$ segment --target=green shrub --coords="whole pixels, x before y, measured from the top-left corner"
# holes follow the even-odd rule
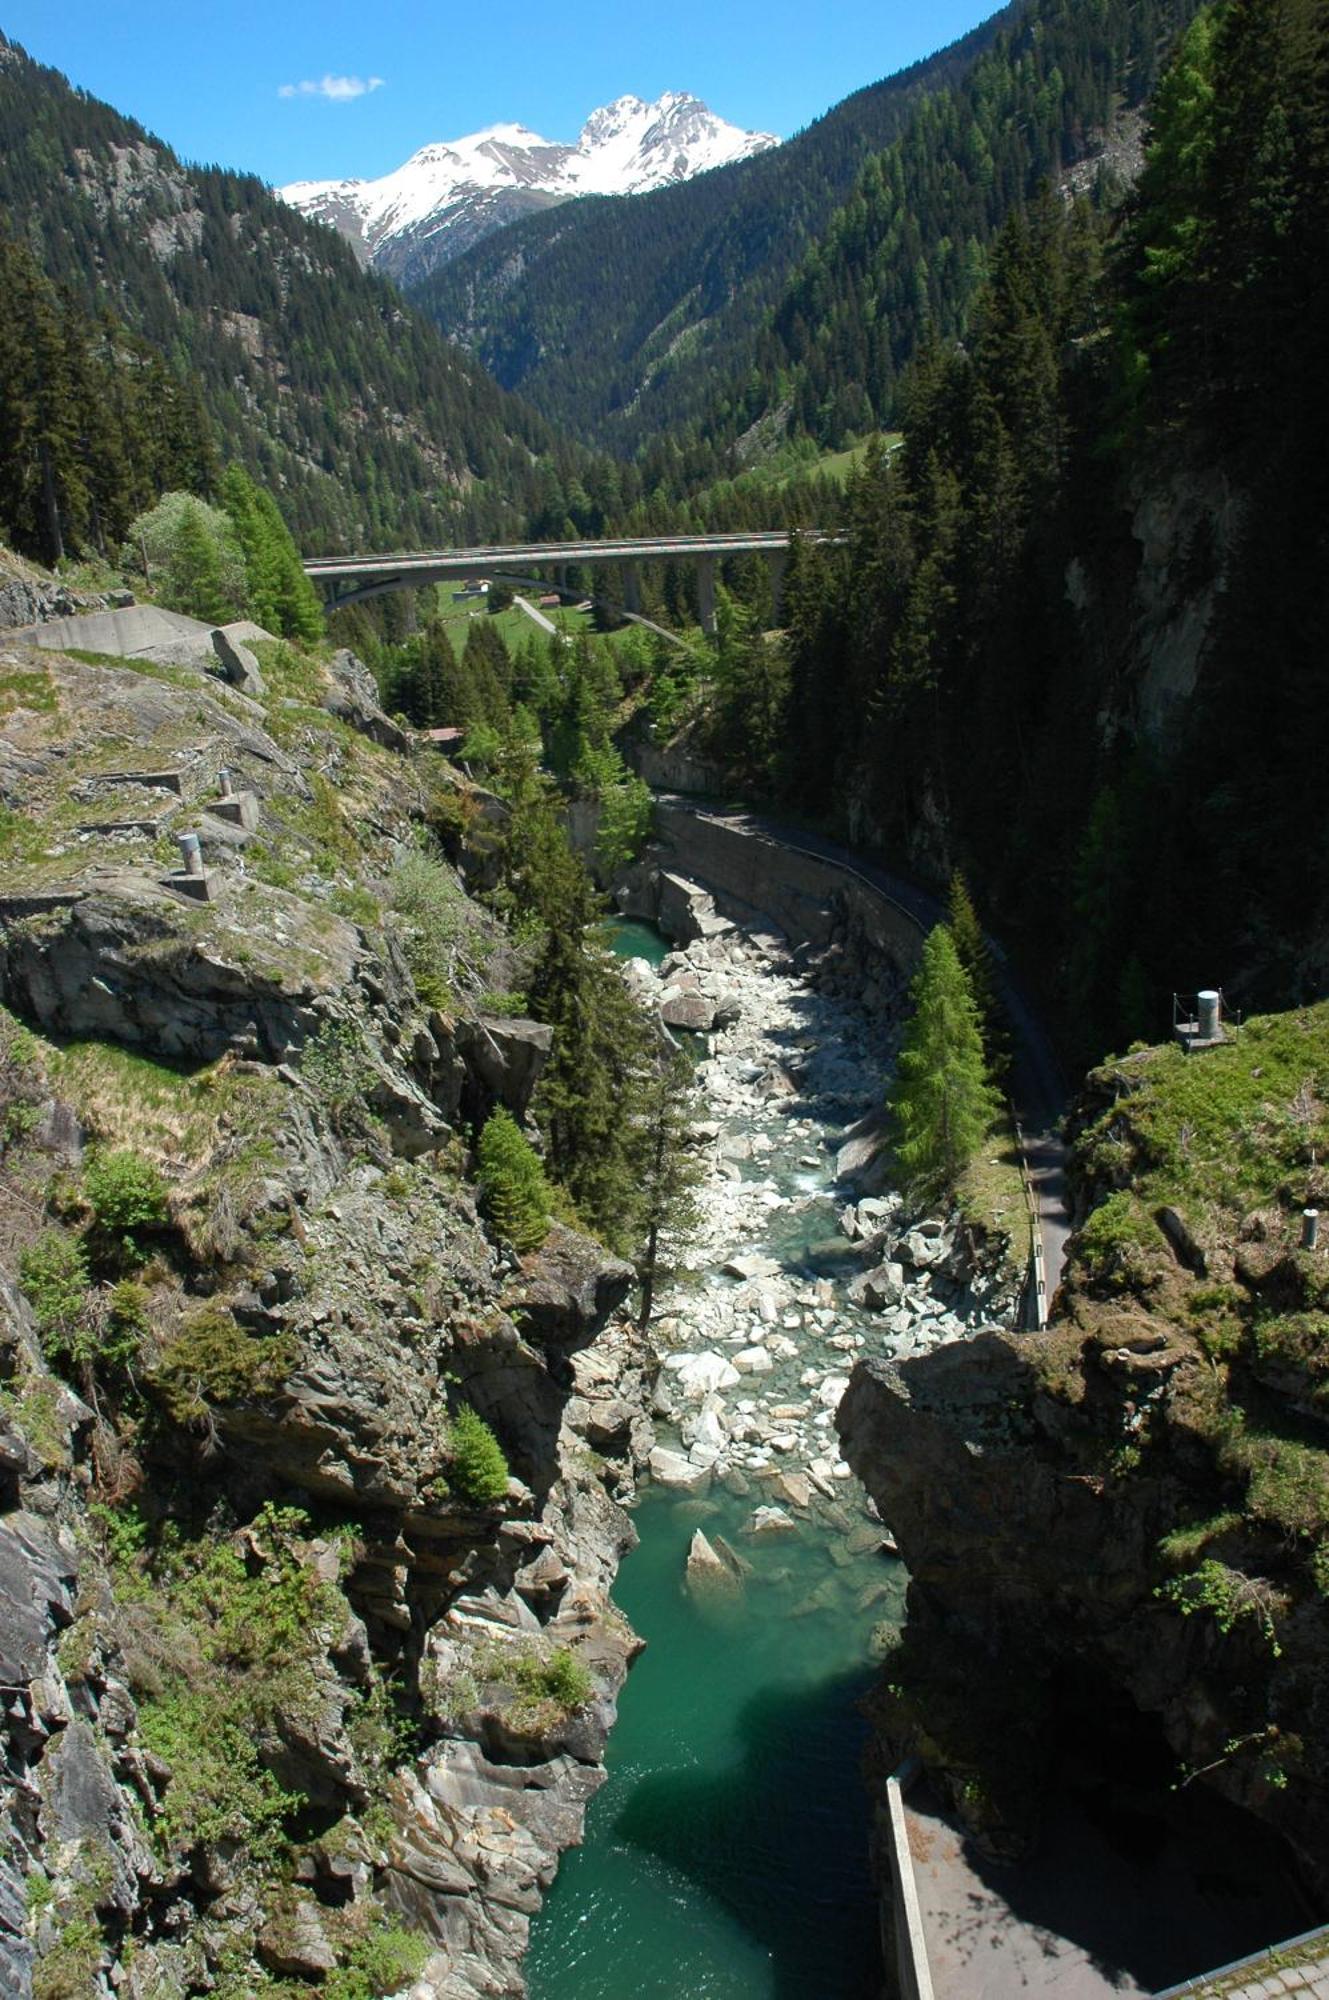
[[[83,1173],[83,1190],[92,1212],[94,1231],[109,1243],[114,1243],[126,1259],[139,1262],[143,1255],[138,1232],[163,1226],[169,1219],[167,1189],[158,1168],[131,1148],[105,1152],[90,1152]]]
[[[420,1974],[429,1955],[428,1940],[399,1926],[381,1923],[350,1945],[343,1963],[329,1976],[320,1990],[325,2000],[377,2000],[400,1991]]]
[[[161,601],[173,608],[211,622],[225,622],[235,617],[248,603],[244,556],[229,518],[223,513],[185,492],[173,491],[164,494],[152,509],[137,516],[130,527],[125,544],[127,560],[147,562]]]
[[[364,1097],[374,1081],[373,1058],[363,1030],[355,1020],[326,1019],[301,1052],[301,1071],[317,1095],[334,1115],[343,1120],[354,1111],[364,1115]]]
[[[282,1717],[317,1715],[319,1699],[318,1662],[346,1613],[339,1591],[316,1575],[303,1547],[311,1526],[304,1512],[267,1504],[252,1521],[246,1554],[231,1540],[187,1543],[167,1524],[144,1568],[154,1588],[150,1620],[137,1627],[137,1643],[128,1656],[144,1744],[169,1765],[171,1775],[151,1834],[163,1857],[225,1842],[238,1842],[247,1866],[273,1867],[285,1852],[283,1820],[306,1800],[286,1790],[263,1764],[263,1747],[279,1734]]]
[[[103,1938],[94,1916],[80,1911],[70,1916],[60,1927],[55,1941],[39,1958],[33,1969],[31,1991],[33,2000],[82,2000],[96,1990],[103,1953]]]
[[[485,1505],[501,1500],[506,1494],[509,1471],[503,1452],[492,1430],[472,1408],[462,1404],[453,1418],[451,1428],[451,1461],[450,1484],[461,1497],[476,1504]]]
[[[32,1307],[43,1354],[55,1365],[86,1359],[84,1318],[89,1284],[87,1257],[81,1241],[61,1229],[49,1228],[19,1255],[19,1273],[22,1289]]]
[[[128,1568],[135,1564],[147,1545],[148,1525],[132,1503],[115,1508],[98,1502],[89,1506],[88,1515],[100,1531],[107,1558],[113,1568]]]
[[[1161,1586],[1156,1594],[1174,1604],[1187,1618],[1204,1612],[1211,1616],[1219,1632],[1227,1636],[1242,1619],[1254,1622],[1275,1656],[1281,1652],[1276,1633],[1277,1596],[1266,1579],[1246,1574],[1210,1557],[1195,1569]]]
[[[497,1231],[521,1253],[539,1247],[549,1230],[552,1198],[539,1160],[511,1114],[501,1107],[492,1114],[481,1134],[478,1150],[478,1173],[482,1206]]]
[[[462,923],[463,897],[453,872],[422,848],[406,852],[394,867],[389,889],[390,908],[401,918],[404,945],[419,998],[425,1005],[444,1010],[451,1006],[455,951]]]
[[[593,1684],[588,1669],[567,1647],[559,1647],[545,1661],[531,1656],[518,1662],[514,1677],[524,1692],[538,1699],[552,1701],[568,1713],[583,1706],[591,1699]]]
[[[165,1694],[142,1701],[139,1712],[140,1733],[147,1748],[170,1767],[171,1775],[153,1832],[158,1848],[164,1855],[237,1841],[254,1861],[270,1863],[280,1851],[282,1822],[286,1813],[304,1801],[285,1791],[259,1761],[253,1718],[242,1692],[210,1677],[203,1686],[191,1687],[181,1679]]]
[[[1140,1253],[1160,1247],[1158,1231],[1136,1196],[1128,1191],[1118,1191],[1109,1195],[1089,1216],[1078,1235],[1078,1257],[1092,1278],[1102,1281],[1112,1277],[1122,1278]]]
[[[153,1372],[153,1380],[171,1417],[181,1425],[200,1422],[211,1408],[261,1400],[275,1393],[281,1386],[293,1360],[293,1340],[284,1335],[261,1337],[248,1334],[225,1308],[209,1301],[188,1312],[177,1335],[166,1345]]]

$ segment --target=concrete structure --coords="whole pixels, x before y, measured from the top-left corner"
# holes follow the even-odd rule
[[[1224,1025],[1225,1019],[1232,1018],[1221,989],[1206,989],[1193,996],[1174,995],[1173,1006],[1174,1036],[1188,1053],[1219,1046],[1227,1039]]]
[[[550,571],[562,595],[568,567],[608,568],[615,584],[604,596],[633,614],[640,608],[640,562],[686,562],[697,569],[699,618],[704,632],[715,630],[715,565],[728,556],[764,554],[771,563],[774,602],[779,607],[791,536],[787,530],[695,536],[672,536],[395,553],[387,555],[313,558],[303,564],[305,571],[332,610],[388,591],[485,577],[539,589],[548,587],[540,572]],[[805,530],[805,540],[834,543],[844,538]]]
[[[1155,1839],[1138,1849],[1069,1794],[1053,1795],[1037,1852],[1024,1862],[999,1863],[981,1854],[923,1779],[901,1793],[902,1824],[891,1848],[897,1896],[913,1902],[917,1927],[908,1958],[916,1963],[919,1942],[936,2000],[1124,2000],[1151,1995],[1157,2000],[1255,2000],[1291,1992],[1329,2000],[1329,1933],[1314,1932],[1175,1985],[1176,1971],[1233,1945],[1259,1921],[1243,1911],[1244,1895],[1223,1886],[1260,1884],[1279,1897],[1269,1845],[1246,1849],[1231,1822],[1222,1833],[1197,1825],[1180,1834],[1159,1824]],[[1268,1912],[1274,1924],[1295,1901],[1287,1891]],[[902,1992],[909,1993],[902,1960]]]
[[[1267,1996],[1302,1995],[1305,2000],[1329,2000],[1329,1928],[1322,1927],[1283,1942],[1268,1950],[1164,1990],[1154,2000],[1267,2000]]]
[[[917,1758],[909,1758],[887,1780],[887,1808],[878,1835],[879,1841],[888,1847],[891,1862],[895,1956],[900,2000],[935,2000],[905,1804],[905,1794],[921,1771]]]

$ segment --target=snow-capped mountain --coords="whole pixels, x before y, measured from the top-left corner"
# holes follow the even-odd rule
[[[773,135],[743,131],[712,114],[696,97],[669,91],[653,104],[628,95],[590,114],[575,145],[552,143],[521,125],[503,124],[451,141],[427,145],[393,172],[376,180],[300,181],[278,190],[284,199],[305,214],[333,225],[352,242],[364,260],[408,285],[518,216],[583,194],[617,195],[643,192],[749,156],[780,142]]]

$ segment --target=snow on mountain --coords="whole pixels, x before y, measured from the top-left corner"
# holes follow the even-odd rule
[[[375,180],[303,181],[279,189],[281,196],[304,214],[331,224],[350,240],[364,260],[409,284],[517,216],[582,194],[615,195],[643,192],[752,155],[780,142],[771,134],[746,132],[715,116],[698,98],[669,91],[653,104],[628,95],[590,114],[575,145],[549,141],[519,124],[500,124],[458,139],[426,145],[395,171]]]

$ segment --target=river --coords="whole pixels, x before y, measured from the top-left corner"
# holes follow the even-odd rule
[[[857,1706],[902,1615],[905,1579],[864,1494],[839,1460],[832,1411],[858,1351],[901,1351],[940,1337],[954,1291],[919,1274],[911,1329],[885,1334],[881,1319],[850,1306],[843,1287],[858,1269],[832,1194],[836,1146],[850,1123],[879,1103],[891,1051],[887,1029],[813,991],[773,944],[732,935],[693,951],[694,962],[734,991],[742,1013],[697,1069],[710,1117],[703,1225],[688,1254],[693,1269],[662,1295],[654,1329],[666,1353],[664,1441],[704,1460],[707,1437],[723,1440],[715,1471],[693,1491],[649,1486],[636,1511],[641,1546],[623,1563],[614,1596],[648,1645],[624,1689],[602,1789],[590,1806],[583,1848],[567,1855],[533,1933],[526,1971],[534,2000],[679,2000],[866,2000],[881,1990],[878,1908],[868,1862],[870,1807],[859,1769],[867,1732]],[[748,1570],[740,1587],[700,1594],[686,1582],[688,1547],[697,1528],[734,1549]],[[679,1394],[678,1361],[699,1350],[740,1364],[718,1395]],[[640,925],[615,925],[613,948],[657,965],[667,948]],[[735,1251],[755,1267],[747,1277],[723,1271]],[[777,1514],[753,1532],[758,1507]]]

